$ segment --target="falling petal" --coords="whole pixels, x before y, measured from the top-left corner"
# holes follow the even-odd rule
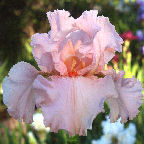
[[[34,89],[40,92],[36,93],[35,96],[40,98],[37,98],[37,104],[41,105],[43,116],[44,114],[44,123],[46,127],[50,127],[51,132],[58,132],[59,129],[64,129],[68,131],[70,135],[76,135],[74,134],[82,135],[86,135],[87,133],[87,129],[91,129],[92,127],[92,122],[94,118],[95,118],[97,114],[103,111],[103,105],[105,100],[107,96],[111,95],[116,95],[116,93],[113,81],[111,77],[112,76],[106,76],[105,78],[101,78],[99,79],[95,77],[91,76],[92,77],[71,77],[73,78],[67,77],[62,77],[52,76],[50,81],[42,76],[38,76],[34,83]],[[41,96],[42,93],[42,98]]]
[[[4,92],[3,95],[3,101],[6,106],[7,104],[9,114],[15,118],[16,119],[23,120],[28,123],[31,123],[33,118],[33,115],[35,107],[35,99],[33,95],[33,90],[32,85],[34,80],[38,74],[38,72],[34,67],[29,64],[25,62],[19,62],[18,64],[14,65],[11,69],[9,73],[9,76],[4,79],[2,87]]]
[[[131,120],[137,115],[139,111],[138,109],[141,105],[143,102],[142,98],[143,98],[142,92],[143,88],[142,84],[133,77],[134,78],[123,78],[124,72],[122,71],[117,74],[115,73],[112,74],[113,76],[114,81],[116,89],[117,89],[118,94],[118,98],[115,98],[111,97],[107,100],[109,104],[110,108],[110,118],[112,122],[116,121],[120,116],[121,118],[121,122],[126,122],[128,118]]]

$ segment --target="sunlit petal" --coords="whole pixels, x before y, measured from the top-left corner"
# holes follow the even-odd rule
[[[103,105],[105,100],[107,96],[117,95],[115,90],[113,81],[110,76],[106,76],[105,78],[101,78],[99,79],[92,76],[87,78],[85,77],[77,77],[73,78],[67,77],[62,77],[52,76],[50,81],[42,76],[38,76],[34,83],[34,89],[40,92],[36,95],[38,101],[37,102],[41,107],[42,108],[42,112],[44,116],[44,120],[45,126],[50,127],[51,131],[56,132],[60,129],[64,129],[68,131],[70,135],[74,135],[77,134],[82,135],[86,135],[87,133],[87,129],[91,129],[92,127],[92,123],[93,119],[97,116],[97,114],[103,111]],[[42,96],[38,94],[42,93]]]
[[[36,77],[38,73],[36,69],[32,66],[29,64],[25,62],[19,62],[18,64],[14,65],[11,69],[9,73],[9,76],[4,79],[2,87],[3,87],[3,101],[6,106],[7,104],[9,114],[15,118],[16,119],[23,120],[28,123],[31,123],[33,118],[33,115],[35,107],[35,99],[33,95],[33,90],[32,86],[33,82]]]

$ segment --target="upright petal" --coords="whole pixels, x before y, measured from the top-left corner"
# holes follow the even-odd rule
[[[70,13],[68,11],[62,10],[54,10],[54,12],[47,12],[47,16],[50,24],[51,26],[51,39],[54,39],[52,38],[56,39],[56,38],[61,36],[62,32],[64,35],[70,32],[73,28],[73,25],[72,27],[74,20],[74,18],[72,17],[70,17]]]
[[[121,52],[122,50],[122,45],[120,44],[123,44],[123,40],[122,39],[118,34],[116,31],[114,26],[110,23],[109,18],[102,16],[98,16],[97,19],[98,26],[102,27],[101,28],[101,29],[102,30],[98,31],[97,36],[99,39],[101,43],[102,50],[106,50],[104,49],[109,48],[115,49],[115,51]]]
[[[33,48],[32,53],[33,51],[33,55],[40,69],[45,72],[55,72],[55,70],[59,72],[60,72],[61,75],[64,75],[67,71],[66,66],[64,64],[60,59],[60,53],[58,52],[59,46],[59,42],[54,41],[49,38],[49,34],[43,33],[42,34],[36,33],[38,34],[34,34],[31,39],[32,39],[31,45]]]
[[[76,21],[76,22],[75,26],[82,30],[88,34],[90,38],[91,39],[87,41],[82,43],[78,51],[84,55],[88,54],[92,54],[93,55],[93,59],[92,64],[87,67],[86,67],[79,72],[81,74],[88,72],[90,73],[88,74],[98,73],[103,70],[104,70],[105,66],[114,56],[116,51],[122,52],[122,45],[123,41],[116,31],[115,32],[115,28],[109,21],[109,19],[103,16],[98,16],[97,18],[97,11],[92,11],[85,11]]]
[[[80,17],[76,19],[75,26],[79,29],[85,32],[89,35],[90,38],[93,38],[95,36],[96,32],[97,32],[101,29],[100,28],[97,24],[97,17],[98,11],[96,10],[91,10],[89,11],[84,11]]]
[[[31,39],[32,39],[31,45],[33,48],[32,52],[35,59],[40,69],[45,72],[49,72],[53,71],[54,67],[53,58],[52,60],[51,50],[52,52],[54,48],[52,43],[49,38],[49,35],[45,33],[40,34],[38,33],[37,33],[33,35]]]
[[[63,48],[61,53],[61,57],[60,55],[62,61],[64,62],[68,57],[75,56],[75,51],[71,40],[69,40]]]
[[[101,55],[100,66],[104,64],[106,64],[114,57],[115,53],[115,51],[121,52],[122,51],[122,47],[123,41],[121,37],[120,37],[116,31],[114,26],[110,23],[108,18],[103,16],[99,16],[97,19],[97,22],[98,24],[101,28],[101,30],[97,32],[95,39],[97,39],[99,42],[101,51]]]
[[[9,76],[4,79],[2,87],[3,87],[3,101],[6,106],[7,104],[9,114],[15,118],[16,119],[22,120],[22,118],[25,122],[30,123],[32,122],[33,115],[35,107],[35,99],[33,95],[33,91],[32,86],[33,82],[36,77],[38,73],[38,71],[31,65],[25,62],[19,62],[19,63],[13,66],[8,74]]]
[[[95,66],[91,71],[89,74],[95,73],[96,74],[104,70],[105,68],[105,64],[109,64],[108,63],[115,55],[115,53],[116,51],[121,52],[122,50],[122,45],[123,41],[116,31],[114,26],[109,22],[109,19],[103,16],[100,16],[96,18],[97,24],[101,29],[97,32],[94,38],[92,43],[88,46],[91,47],[91,51],[93,50],[94,57],[93,64],[95,64]]]
[[[100,61],[101,53],[100,45],[98,40],[94,38],[93,40],[89,41],[89,43],[86,43],[82,45],[81,44],[80,51],[86,58],[88,55],[92,57],[91,58],[92,61],[90,65],[86,67],[79,71],[79,74],[83,74],[88,73],[90,75],[96,73],[100,72],[99,71],[99,65]]]
[[[38,76],[34,83],[34,89],[40,92],[35,94],[35,96],[39,98],[37,98],[37,104],[41,106],[43,115],[44,115],[44,123],[46,127],[50,127],[51,132],[56,132],[60,129],[64,129],[68,131],[70,135],[78,134],[79,135],[86,135],[87,133],[87,129],[91,129],[92,127],[92,122],[96,115],[102,111],[103,111],[103,104],[107,96],[111,95],[116,95],[116,91],[115,90],[113,81],[110,76],[106,76],[105,78],[98,79],[95,77],[72,77],[74,78],[66,77],[59,77],[53,76],[51,77],[51,81],[41,76]],[[43,94],[43,96],[39,95],[39,93],[44,93]]]
[[[115,86],[117,90],[118,94],[118,98],[114,98],[112,97],[108,98],[108,102],[110,107],[110,118],[113,123],[115,121],[119,118],[117,117],[121,117],[121,122],[126,122],[128,118],[131,120],[137,115],[139,111],[138,109],[141,105],[143,102],[142,97],[143,99],[142,92],[143,88],[142,84],[133,77],[134,78],[130,78],[124,79],[123,77],[124,73],[122,72],[121,72],[117,74],[115,73],[114,75],[114,73],[112,74],[114,79]]]

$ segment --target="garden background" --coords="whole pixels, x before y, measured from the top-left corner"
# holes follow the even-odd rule
[[[31,125],[22,123],[20,123],[9,116],[4,105],[2,100],[3,94],[1,86],[4,76],[6,76],[11,67],[15,64],[20,61],[24,61],[28,62],[37,67],[36,63],[32,55],[32,49],[30,45],[31,37],[34,33],[44,33],[50,31],[50,26],[47,19],[46,14],[47,11],[52,11],[56,9],[64,9],[69,11],[74,18],[79,17],[83,11],[93,9],[99,10],[99,15],[103,15],[109,18],[111,23],[115,26],[117,31],[121,36],[124,40],[123,49],[123,53],[117,53],[109,65],[118,71],[120,69],[125,71],[125,77],[130,77],[134,76],[144,84],[144,1],[140,0],[137,1],[133,0],[1,0],[0,3],[0,144],[81,144],[91,144],[93,139],[98,140],[103,134],[101,123],[109,113],[109,108],[105,102],[105,113],[100,113],[94,121],[92,130],[88,130],[88,134],[87,137],[78,137],[80,136],[69,137],[67,133],[61,130],[58,134],[50,133],[48,131],[36,129]],[[134,123],[136,127],[136,144],[144,144],[144,104],[139,108],[140,112],[139,115],[132,121],[128,121],[125,125],[125,127],[129,127],[129,123]],[[114,144],[118,144],[118,140],[114,139],[113,138],[112,143]]]

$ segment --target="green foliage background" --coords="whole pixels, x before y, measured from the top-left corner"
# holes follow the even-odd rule
[[[10,69],[13,65],[19,61],[26,61],[37,67],[37,65],[33,58],[31,51],[30,43],[30,39],[33,33],[42,33],[50,31],[50,26],[47,19],[46,14],[47,11],[52,11],[56,9],[64,9],[70,11],[71,15],[76,18],[76,17],[80,16],[83,11],[93,9],[99,9],[99,15],[103,15],[108,17],[113,25],[115,25],[116,29],[119,34],[126,31],[130,30],[134,33],[139,29],[144,30],[144,24],[136,22],[136,14],[137,8],[134,2],[129,2],[125,0],[124,8],[121,10],[118,9],[119,4],[120,0],[1,0],[0,3],[0,85],[3,79],[7,74]],[[99,114],[93,123],[93,130],[88,132],[88,137],[81,137],[75,136],[70,138],[67,133],[61,130],[58,134],[48,133],[44,133],[36,131],[29,125],[26,125],[26,132],[23,132],[21,124],[13,130],[8,129],[7,127],[0,123],[0,144],[32,144],[30,143],[45,144],[90,144],[92,139],[98,139],[102,135],[101,122],[110,111],[106,103],[105,106],[105,114]],[[133,75],[136,77],[144,84],[144,57],[140,51],[140,48],[144,43],[143,41],[131,41],[129,44],[125,43],[125,49],[122,54],[119,54],[119,64],[117,64],[120,69],[124,69],[126,73],[125,77],[129,77]],[[138,116],[132,121],[136,124],[137,128],[137,137],[136,144],[144,144],[144,104],[140,108],[140,112]],[[2,91],[0,97],[0,112],[5,114],[5,107],[2,101]],[[32,131],[37,142],[30,141],[27,135],[28,131]],[[114,63],[110,63],[114,68]],[[0,116],[0,121],[4,118]],[[129,8],[128,12],[125,8]],[[127,126],[129,122],[127,122],[125,126]],[[6,113],[6,119],[8,116]]]

